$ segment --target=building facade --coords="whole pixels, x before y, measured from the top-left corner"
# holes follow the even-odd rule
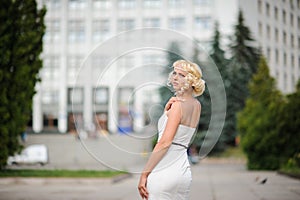
[[[105,52],[112,52],[108,55],[97,54],[97,47],[102,44],[102,52],[107,41],[113,41],[116,35],[132,30],[151,27],[177,31],[195,39],[208,51],[208,45],[212,38],[214,22],[218,20],[224,40],[224,47],[226,46],[228,36],[232,34],[233,26],[236,22],[239,7],[243,10],[246,22],[261,47],[269,62],[271,74],[277,79],[279,88],[284,91],[289,92],[293,91],[295,84],[299,77],[300,47],[300,35],[299,0],[284,1],[260,0],[251,1],[241,0],[102,0],[38,0],[39,6],[46,5],[47,13],[45,18],[46,28],[46,33],[44,37],[44,49],[42,55],[44,66],[40,73],[42,80],[36,87],[37,93],[33,100],[32,128],[34,132],[49,131],[53,130],[63,133],[79,130],[96,130],[101,132],[138,131],[147,123],[149,117],[146,110],[159,101],[157,94],[152,92],[153,87],[136,92],[138,87],[146,77],[153,77],[147,81],[155,80],[163,84],[164,78],[159,71],[143,69],[144,70],[134,72],[140,76],[125,75],[130,71],[135,70],[131,66],[142,66],[153,63],[166,63],[166,54],[152,50],[132,53],[120,56],[116,52],[123,46],[129,45],[136,38],[126,38],[115,46],[111,45],[106,47]],[[108,65],[110,67],[109,75],[99,78]],[[119,56],[117,60],[110,65],[111,56]]]
[[[271,75],[276,79],[278,88],[285,94],[293,92],[300,76],[300,0],[260,0],[252,1],[240,0],[239,4],[245,16],[246,23],[250,28],[253,33],[253,35],[266,58],[269,65]]]

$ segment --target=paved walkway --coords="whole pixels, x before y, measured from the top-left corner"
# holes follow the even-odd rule
[[[191,196],[190,200],[300,200],[300,182],[299,180],[280,175],[275,172],[263,171],[247,171],[243,164],[239,164],[203,162],[197,165],[192,166],[193,180]],[[63,200],[117,200],[136,200],[140,199],[137,190],[138,175],[134,175],[119,182],[114,183],[112,179],[82,179],[52,178],[48,179],[24,178],[0,178],[0,200],[52,200],[56,199]],[[261,184],[262,180],[266,180],[264,184]]]

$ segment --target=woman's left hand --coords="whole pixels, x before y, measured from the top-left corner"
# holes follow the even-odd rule
[[[143,198],[141,199],[145,199],[148,200],[148,196],[149,194],[146,186],[147,184],[147,176],[143,174],[142,174],[140,178],[139,185],[138,183],[138,188],[140,195]]]

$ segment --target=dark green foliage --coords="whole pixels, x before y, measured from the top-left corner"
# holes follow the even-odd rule
[[[282,152],[283,148],[289,148],[281,146],[279,142],[283,140],[278,131],[281,126],[282,119],[281,118],[285,102],[283,97],[280,92],[276,88],[275,81],[269,74],[269,70],[266,62],[264,58],[261,58],[260,61],[258,71],[253,77],[249,85],[249,89],[250,95],[246,102],[246,107],[238,114],[238,129],[241,135],[242,139],[241,143],[244,150],[247,155],[248,161],[248,169],[278,169],[280,166],[284,158]]]
[[[227,103],[228,101],[226,120],[224,129],[224,133],[226,136],[229,144],[235,144],[235,139],[237,135],[236,124],[236,113],[242,109],[245,105],[245,101],[248,96],[248,83],[252,76],[256,71],[260,55],[260,51],[255,47],[253,46],[254,40],[251,35],[251,32],[248,27],[244,23],[243,13],[240,10],[238,16],[238,21],[234,28],[234,35],[230,47],[231,52],[231,56],[227,72],[228,76],[229,84],[227,84],[227,91],[226,89],[227,97]]]
[[[299,168],[300,168],[300,81],[299,79],[295,92],[289,95],[287,95],[287,103],[286,103],[283,111],[281,117],[281,124],[280,128],[278,132],[280,138],[279,142],[280,142],[281,153],[283,156],[285,161],[290,158],[295,160],[296,161]]]
[[[8,155],[13,155],[16,151],[20,149],[19,136],[23,132],[31,114],[32,104],[32,100],[34,93],[35,84],[39,80],[37,74],[42,66],[42,62],[39,56],[42,51],[42,38],[45,30],[44,21],[45,9],[37,10],[37,3],[33,0],[3,0],[0,10],[0,19],[1,23],[0,30],[0,80],[0,113],[1,117],[0,126],[0,149],[0,168],[5,167]]]
[[[218,23],[215,23],[214,36],[213,35],[212,45],[211,43],[212,48],[210,56],[216,65],[221,76],[223,81],[224,86],[226,91],[228,90],[229,82],[230,81],[228,77],[228,62],[229,62],[225,57],[225,53],[223,49],[221,47],[221,35],[219,31],[219,28]],[[227,128],[226,130],[227,125],[226,120],[224,126],[222,133],[218,141],[213,150],[213,154],[215,152],[223,151],[227,142],[227,138],[225,132],[226,134]],[[208,93],[204,93],[203,97],[210,103],[210,98]]]

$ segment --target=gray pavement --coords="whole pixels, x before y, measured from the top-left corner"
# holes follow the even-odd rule
[[[204,161],[196,165],[192,166],[193,180],[191,191],[191,196],[190,200],[300,200],[300,181],[271,171],[247,171],[243,163],[206,162]],[[78,200],[82,199],[89,200],[136,200],[140,199],[137,191],[138,173],[118,182],[114,182],[115,179],[91,179],[79,178],[75,179],[65,178],[49,178],[45,179],[41,178],[0,178],[0,200],[52,200],[56,199],[63,200]],[[267,178],[266,182],[262,184],[259,182]]]

